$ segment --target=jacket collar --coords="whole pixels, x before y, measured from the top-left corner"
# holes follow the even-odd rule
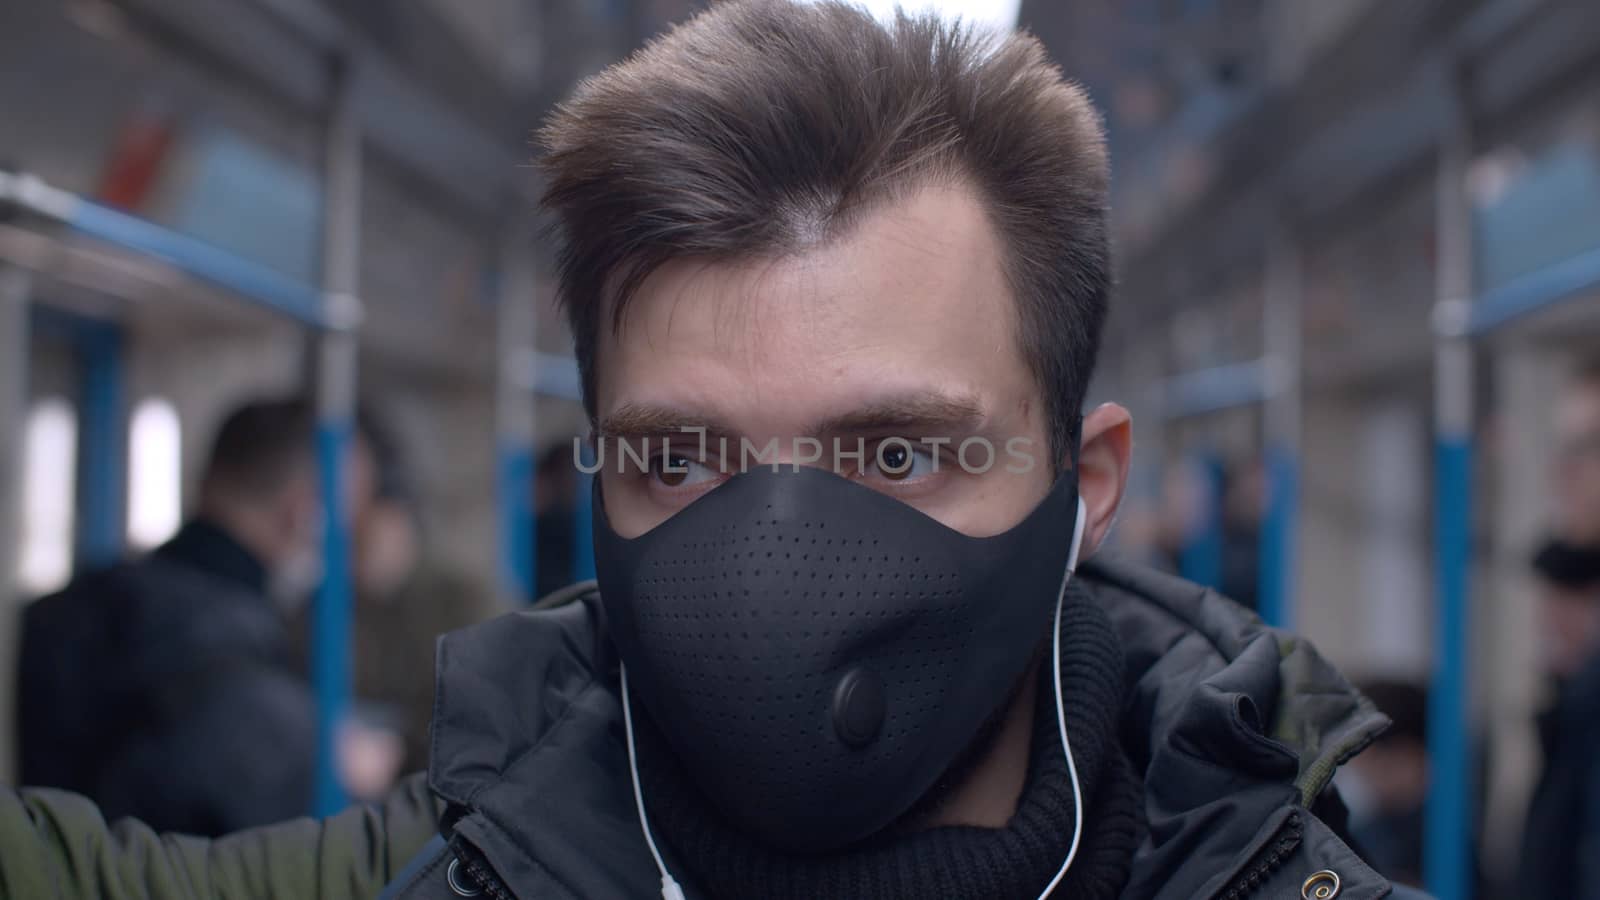
[[[157,558],[187,566],[243,588],[255,596],[266,596],[269,576],[265,564],[223,527],[206,518],[195,518],[186,523],[178,533],[153,552]]]

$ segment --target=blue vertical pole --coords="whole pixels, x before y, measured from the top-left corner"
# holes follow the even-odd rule
[[[1472,485],[1472,449],[1470,440],[1458,435],[1441,435],[1436,445],[1435,522],[1436,609],[1434,627],[1436,655],[1429,706],[1430,789],[1426,806],[1424,873],[1427,885],[1438,900],[1466,900],[1470,895],[1472,829],[1471,733],[1468,709],[1469,571],[1471,551]]]
[[[323,543],[324,577],[315,599],[312,626],[312,677],[317,691],[318,751],[314,804],[315,814],[324,817],[338,812],[348,802],[338,771],[337,735],[348,711],[351,676],[352,593],[348,555],[347,511],[344,501],[344,463],[349,453],[351,427],[349,418],[324,412],[319,421],[316,440],[325,526]]]
[[[573,574],[576,582],[596,578],[596,568],[593,538],[593,523],[594,475],[579,470],[577,480],[577,493],[574,509],[574,561]],[[594,451],[586,445],[581,453],[585,468],[593,468]]]
[[[535,599],[535,525],[532,502],[533,484],[533,456],[528,445],[506,440],[500,448],[499,507],[503,576],[518,600],[529,601]]]
[[[1471,752],[1474,741],[1469,673],[1473,483],[1474,363],[1469,331],[1472,315],[1471,206],[1467,196],[1466,177],[1471,150],[1467,118],[1457,82],[1453,125],[1440,149],[1436,195],[1436,299],[1433,322],[1436,338],[1434,385],[1436,440],[1434,506],[1435,586],[1433,677],[1429,699],[1429,790],[1425,807],[1423,875],[1426,887],[1439,900],[1471,900],[1475,824]]]
[[[1292,218],[1280,212],[1266,261],[1263,324],[1265,399],[1262,411],[1263,461],[1267,497],[1258,539],[1257,612],[1268,625],[1291,631],[1295,623],[1296,547],[1298,519],[1299,481],[1298,463],[1302,442],[1302,395],[1303,343],[1302,324],[1303,277],[1300,246],[1292,227]]]
[[[113,562],[122,554],[126,524],[126,445],[123,343],[119,331],[108,325],[77,320],[73,330],[81,363],[77,564],[87,569]]]
[[[348,803],[339,770],[338,738],[351,704],[353,593],[349,563],[349,525],[352,511],[346,508],[345,465],[348,457],[356,403],[357,353],[356,331],[362,318],[359,291],[361,210],[362,140],[352,104],[354,78],[345,65],[335,67],[333,107],[330,112],[324,185],[323,332],[318,336],[316,384],[318,425],[317,446],[324,511],[324,580],[316,596],[312,619],[312,673],[318,706],[318,741],[313,800],[315,815],[323,817],[336,813]]]
[[[1297,463],[1291,452],[1281,447],[1269,447],[1266,455],[1268,504],[1261,525],[1258,585],[1259,613],[1266,624],[1285,629],[1293,629],[1293,599],[1295,539],[1295,529],[1298,510],[1298,480]]]

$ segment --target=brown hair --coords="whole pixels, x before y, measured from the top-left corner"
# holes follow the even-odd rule
[[[596,341],[607,310],[616,329],[632,294],[655,268],[672,258],[732,259],[792,253],[844,235],[864,212],[927,181],[960,182],[977,190],[1006,250],[1004,268],[1018,305],[1017,341],[1045,396],[1054,456],[1075,451],[1077,421],[1099,346],[1110,284],[1106,213],[1108,167],[1100,121],[1084,93],[1065,79],[1031,35],[992,37],[929,16],[880,25],[860,8],[830,1],[806,6],[786,0],[732,0],[718,3],[580,86],[541,131],[547,187],[543,205],[554,214],[561,300],[573,330],[588,412],[594,415]]]
[[[242,498],[265,498],[274,496],[285,489],[293,478],[310,468],[315,460],[315,419],[313,406],[301,396],[256,399],[239,405],[230,412],[217,429],[205,467],[201,489],[208,491],[224,491]]]

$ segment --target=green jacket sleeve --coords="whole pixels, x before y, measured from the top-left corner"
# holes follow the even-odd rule
[[[94,804],[80,796],[55,790],[0,788],[0,900],[301,900],[372,900],[437,832],[437,809],[420,774],[405,779],[380,803],[354,807],[326,820],[299,819],[212,839],[157,833],[131,818],[108,825]]]

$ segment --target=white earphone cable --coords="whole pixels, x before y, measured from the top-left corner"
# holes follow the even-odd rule
[[[1054,624],[1052,662],[1057,720],[1072,789],[1074,809],[1073,832],[1066,857],[1060,869],[1041,894],[1038,900],[1047,900],[1066,875],[1076,857],[1083,830],[1083,808],[1081,787],[1066,727],[1061,681],[1061,623],[1066,589],[1077,567],[1086,521],[1086,506],[1079,497],[1072,546],[1057,601]]]
[[[621,693],[631,778],[641,827],[646,843],[661,876],[661,893],[663,900],[685,900],[682,889],[669,872],[655,843],[644,805],[637,762],[626,666],[619,664],[621,671]]]

